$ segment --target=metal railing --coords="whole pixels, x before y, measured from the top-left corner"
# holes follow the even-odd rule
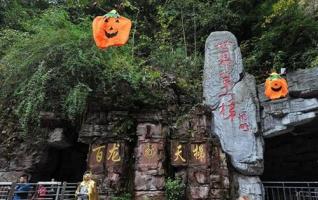
[[[15,196],[22,200],[75,200],[75,192],[79,183],[56,182],[43,182],[33,183],[21,184],[9,182],[0,182],[0,200],[12,200]],[[25,189],[21,189],[22,186]]]
[[[12,183],[10,182],[0,182],[0,200],[2,200],[7,199],[7,198],[10,194],[11,189],[12,185]]]
[[[318,182],[263,182],[263,183],[265,190],[265,200],[318,200]]]

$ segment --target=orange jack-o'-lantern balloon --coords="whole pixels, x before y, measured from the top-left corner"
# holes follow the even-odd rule
[[[97,16],[93,21],[93,36],[97,47],[102,48],[106,48],[110,46],[121,46],[127,43],[132,24],[130,20],[126,18],[121,16],[114,10],[111,11],[104,16]]]
[[[270,99],[278,99],[284,97],[286,97],[288,93],[288,85],[285,79],[280,76],[280,75],[276,73],[272,73],[269,78],[266,79],[265,86],[265,95]]]

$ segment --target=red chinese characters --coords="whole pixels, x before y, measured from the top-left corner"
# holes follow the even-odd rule
[[[219,65],[224,67],[227,72],[231,69],[230,68],[233,64],[233,62],[230,55],[229,47],[232,43],[228,41],[224,41],[216,45],[220,52],[218,55],[218,61]]]
[[[231,76],[229,72],[230,69],[233,63],[231,59],[229,48],[230,43],[232,42],[227,41],[217,44],[216,46],[219,50],[218,59],[218,63],[221,67],[222,65],[222,70],[219,74],[219,77],[223,86],[223,90],[220,92],[219,97],[223,97],[222,100],[219,111],[223,119],[229,119],[233,121],[236,115],[235,111],[235,107],[234,94],[230,93],[233,86],[233,84]]]
[[[249,131],[248,116],[246,112],[245,111],[239,114],[239,123],[240,121],[239,129],[243,131]]]
[[[223,86],[223,90],[220,92],[219,97],[222,97],[221,103],[219,111],[223,119],[229,119],[233,121],[236,115],[235,108],[234,94],[230,93],[233,86],[233,82],[231,76],[229,72],[233,64],[230,53],[229,48],[232,43],[228,41],[224,41],[216,45],[219,51],[218,58],[218,64],[223,67],[220,69],[223,70],[219,73],[219,77]]]
[[[219,76],[222,80],[224,91],[222,91],[219,95],[219,97],[227,94],[231,89],[233,84],[232,85],[232,81],[230,75],[230,74],[223,72],[222,71],[219,75]]]
[[[233,122],[236,115],[235,109],[234,94],[226,94],[228,95],[224,96],[223,101],[220,106],[219,112],[223,119],[229,119]]]
[[[249,131],[250,129],[248,121],[248,116],[246,112],[241,112],[238,117],[236,111],[235,98],[234,94],[232,91],[234,84],[231,76],[231,72],[234,62],[231,57],[230,47],[234,44],[229,41],[223,41],[214,46],[218,49],[218,62],[220,71],[219,74],[220,83],[222,87],[222,89],[219,94],[220,102],[219,109],[219,113],[223,120],[227,120],[234,121],[237,116],[239,123],[239,129],[243,131]]]

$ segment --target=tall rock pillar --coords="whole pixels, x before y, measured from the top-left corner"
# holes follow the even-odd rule
[[[256,87],[254,78],[244,72],[240,50],[235,37],[232,33],[224,31],[225,32],[215,32],[211,33],[206,42],[203,87],[204,103],[210,107],[213,114],[212,121],[212,134],[214,134],[219,138],[223,151],[229,156],[231,165],[233,168],[232,174],[233,182],[233,188],[236,188],[236,196],[243,195],[249,196],[254,200],[259,200],[263,199],[263,187],[258,177],[263,173],[263,139],[259,133],[258,125],[259,119],[258,100],[256,94]]]

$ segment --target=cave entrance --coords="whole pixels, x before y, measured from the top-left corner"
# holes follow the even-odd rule
[[[311,122],[305,125],[299,126],[289,133],[274,137],[265,139],[265,143],[264,164],[265,164],[264,173],[261,179],[264,181],[317,181],[318,179],[318,119],[316,119]]]
[[[303,199],[318,199],[318,125],[318,118],[309,123],[298,127],[297,127],[291,132],[278,136],[270,138],[265,138],[264,167],[264,172],[261,178],[265,188],[265,200],[269,200],[280,199],[284,200]]]
[[[74,182],[78,182],[82,180],[82,177],[87,167],[87,162],[86,162],[88,151],[88,145],[81,143],[75,143],[74,145],[68,148],[60,150],[57,150],[57,161],[56,166],[54,170],[52,173],[51,177],[59,181]]]
[[[76,142],[71,146],[63,149],[59,149],[55,147],[49,147],[46,158],[42,161],[43,163],[36,169],[32,173],[34,181],[49,181],[53,178],[55,181],[78,182],[82,180],[82,177],[87,167],[87,163],[86,163],[88,151],[88,145],[81,143]]]

